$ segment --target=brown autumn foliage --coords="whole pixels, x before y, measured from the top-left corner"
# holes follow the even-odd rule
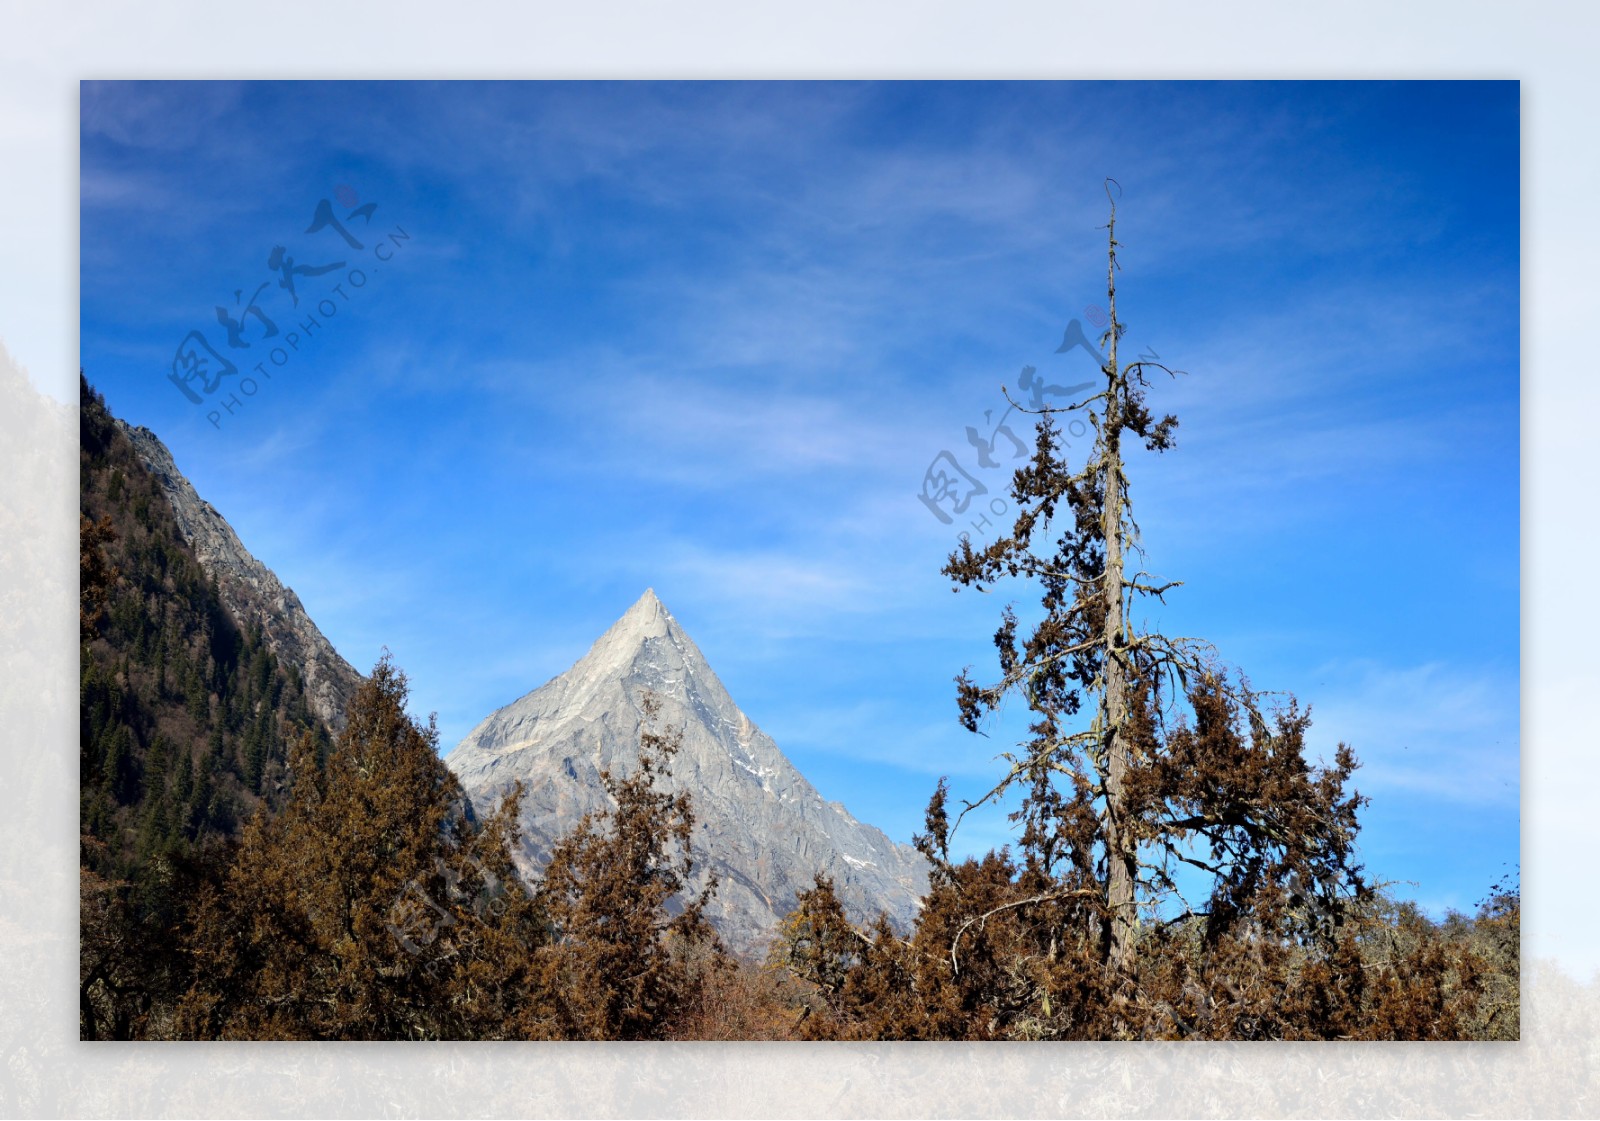
[[[1456,914],[1440,924],[1377,891],[1348,911],[1336,936],[1313,943],[1270,937],[1261,929],[1207,946],[1203,920],[1148,927],[1135,943],[1134,998],[1117,1005],[1107,973],[1081,943],[1074,953],[1061,935],[1071,917],[1040,901],[1040,885],[1003,850],[941,867],[916,930],[900,938],[881,921],[861,930],[850,923],[826,879],[804,894],[772,947],[772,961],[803,985],[796,1036],[808,1039],[1098,1040],[1116,1038],[1163,1040],[1516,1040],[1519,1033],[1518,967],[1514,940],[1521,907],[1515,890],[1498,888],[1471,919]]]
[[[694,819],[688,794],[663,793],[654,786],[680,746],[677,734],[648,728],[642,733],[639,768],[625,777],[603,770],[600,776],[615,806],[605,814],[587,816],[558,844],[534,893],[537,904],[549,924],[550,939],[536,954],[534,983],[548,995],[538,1015],[523,1021],[519,1032],[535,1038],[610,1040],[663,1039],[696,1000],[709,972],[714,974],[723,951],[702,912],[716,886],[714,881],[694,898],[682,898],[693,866],[690,844]],[[646,723],[653,722],[657,705],[646,698]]]
[[[180,1037],[259,1039],[410,1039],[475,1037],[517,1012],[528,990],[526,943],[542,936],[542,924],[509,859],[517,799],[513,795],[487,822],[475,823],[459,785],[436,754],[436,729],[419,725],[405,712],[406,678],[385,657],[350,703],[348,724],[323,768],[310,737],[302,737],[291,754],[292,794],[281,814],[259,814],[247,824],[219,881],[205,887],[194,909],[187,938],[195,981],[177,1008],[175,1030]]]
[[[512,868],[514,804],[474,822],[424,728],[404,713],[405,678],[384,660],[353,703],[348,728],[323,766],[307,738],[295,746],[292,795],[281,814],[254,817],[234,850],[199,871],[172,863],[162,875],[199,893],[171,953],[157,961],[129,906],[129,886],[83,875],[85,1038],[885,1039],[1516,1039],[1519,902],[1514,888],[1498,886],[1476,915],[1437,922],[1371,891],[1328,926],[1314,903],[1264,859],[1251,891],[1240,880],[1219,888],[1225,921],[1195,914],[1139,927],[1130,979],[1104,969],[1100,897],[1049,871],[1042,844],[951,861],[943,784],[930,803],[923,849],[933,863],[931,888],[915,930],[898,933],[882,918],[862,928],[850,922],[827,879],[802,894],[763,967],[727,956],[698,913],[705,896],[685,901],[691,804],[654,788],[675,743],[671,734],[646,733],[641,769],[626,778],[607,777],[616,804],[565,839],[545,876],[530,892]],[[1200,686],[1194,702],[1207,721],[1179,728],[1177,752],[1205,744],[1222,759],[1248,752],[1248,737],[1213,684]],[[1287,757],[1306,721],[1288,711],[1273,732]],[[191,980],[175,1004],[161,997],[182,976]]]
[[[1515,889],[1498,887],[1476,915],[1434,923],[1411,907],[1370,892],[1329,935],[1309,919],[1317,910],[1265,870],[1250,894],[1234,883],[1222,897],[1236,904],[1225,923],[1198,916],[1140,927],[1131,982],[1104,969],[1099,896],[1075,892],[1036,848],[952,862],[943,784],[930,803],[923,849],[933,862],[932,887],[914,931],[896,932],[883,917],[861,929],[849,921],[829,881],[819,878],[786,921],[765,967],[727,955],[699,913],[707,895],[685,899],[693,810],[687,798],[655,789],[677,743],[672,733],[644,733],[641,767],[628,777],[606,776],[615,805],[566,837],[537,885],[525,887],[513,866],[515,798],[477,822],[434,750],[434,733],[405,714],[406,679],[384,659],[352,704],[348,728],[322,765],[308,737],[294,747],[291,795],[282,813],[253,817],[235,848],[199,871],[173,865],[167,874],[198,893],[166,963],[156,962],[128,907],[128,889],[85,872],[82,998],[97,1005],[87,1038],[877,1040],[1437,1038],[1515,1038],[1518,903]],[[1247,750],[1224,702],[1212,700],[1214,723],[1181,733],[1225,756]],[[1277,726],[1292,741],[1305,719],[1290,712]],[[190,978],[180,1000],[162,1002],[175,977]]]
[[[683,1041],[791,1041],[807,1038],[803,1029],[809,1010],[807,987],[779,965],[744,960],[705,943],[686,956],[686,964],[695,979],[666,1038]]]

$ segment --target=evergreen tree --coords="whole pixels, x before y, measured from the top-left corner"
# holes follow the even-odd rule
[[[112,730],[103,757],[103,776],[106,788],[111,797],[118,802],[127,802],[133,765],[132,734],[127,725],[119,725]]]

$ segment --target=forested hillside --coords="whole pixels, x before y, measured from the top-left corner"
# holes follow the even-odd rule
[[[155,993],[181,982],[170,936],[200,865],[260,807],[275,808],[284,801],[287,744],[306,733],[325,755],[331,740],[327,728],[309,711],[297,668],[279,665],[256,628],[245,629],[225,611],[216,589],[179,532],[172,510],[96,392],[81,380],[80,761],[84,941],[80,1002],[86,1035],[135,1032]]]

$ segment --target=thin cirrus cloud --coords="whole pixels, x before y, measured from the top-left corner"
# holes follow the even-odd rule
[[[1363,762],[1357,785],[1372,795],[1399,792],[1453,804],[1515,807],[1520,799],[1519,732],[1516,709],[1507,710],[1502,698],[1515,692],[1517,680],[1489,670],[1433,663],[1407,667],[1371,663],[1323,667],[1318,675],[1336,679],[1316,693],[1312,743],[1329,758],[1333,742],[1349,743]]]

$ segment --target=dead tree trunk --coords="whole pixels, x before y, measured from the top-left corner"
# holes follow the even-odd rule
[[[1124,547],[1123,500],[1124,473],[1120,446],[1123,373],[1118,364],[1118,344],[1121,326],[1116,317],[1115,288],[1116,251],[1114,203],[1108,226],[1108,280],[1109,346],[1104,414],[1099,429],[1100,482],[1103,489],[1102,525],[1106,565],[1100,589],[1104,613],[1102,642],[1104,683],[1103,764],[1109,934],[1106,945],[1108,963],[1120,977],[1130,968],[1137,925],[1137,845],[1125,810],[1128,748],[1124,727],[1127,718],[1128,696],[1124,607]]]

